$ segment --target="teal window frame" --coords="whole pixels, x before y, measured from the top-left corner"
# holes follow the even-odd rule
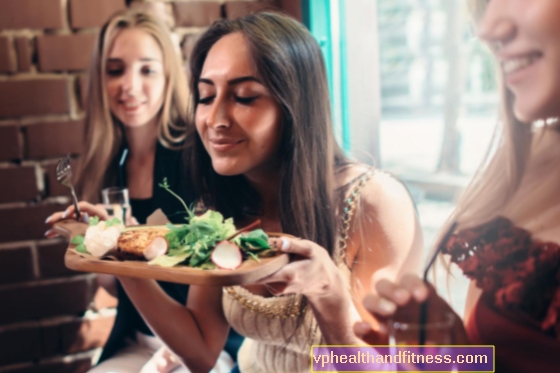
[[[337,140],[347,154],[350,150],[350,134],[348,88],[346,48],[345,0],[302,0],[302,20],[311,33],[318,42],[321,48],[325,62],[328,81],[334,130]]]

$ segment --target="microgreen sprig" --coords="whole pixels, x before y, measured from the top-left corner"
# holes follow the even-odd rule
[[[187,212],[188,216],[187,220],[195,216],[193,209],[190,209],[181,197],[171,190],[166,177],[162,180],[164,181],[158,185],[164,189],[178,199],[184,207],[186,212]]]

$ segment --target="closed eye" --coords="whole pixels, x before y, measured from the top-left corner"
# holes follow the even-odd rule
[[[215,96],[206,96],[208,97],[203,97],[199,98],[198,103],[199,104],[208,104],[213,100]]]
[[[257,95],[255,96],[242,97],[238,96],[235,97],[236,101],[242,104],[249,104],[256,100],[258,97],[259,99],[259,95]]]

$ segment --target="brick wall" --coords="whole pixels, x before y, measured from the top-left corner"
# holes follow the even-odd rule
[[[0,0],[0,341],[0,373],[86,372],[99,354],[114,320],[116,300],[96,286],[95,275],[72,272],[64,267],[63,258],[66,246],[63,239],[43,239],[45,217],[53,212],[61,210],[69,203],[67,190],[54,180],[54,166],[60,156],[70,153],[77,159],[82,148],[84,80],[91,49],[99,26],[114,12],[125,7],[124,0]],[[171,17],[175,33],[180,37],[184,58],[191,50],[195,35],[215,20],[224,17],[235,17],[250,11],[277,6],[296,18],[301,19],[299,0],[195,1],[165,1],[165,6]]]

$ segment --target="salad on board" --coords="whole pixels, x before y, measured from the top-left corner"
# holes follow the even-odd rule
[[[236,269],[246,260],[257,260],[271,255],[272,251],[268,241],[268,235],[261,229],[251,229],[259,225],[258,221],[237,232],[232,218],[225,219],[221,213],[208,209],[204,214],[197,216],[176,193],[170,189],[166,179],[159,185],[177,198],[182,204],[187,212],[186,223],[178,225],[169,224],[158,227],[125,227],[118,218],[100,222],[97,217],[90,218],[88,227],[84,236],[75,236],[71,241],[79,253],[102,257],[116,250],[117,254],[125,254],[126,259],[147,260],[149,265],[156,265],[164,267],[171,267],[180,265],[203,269]]]

